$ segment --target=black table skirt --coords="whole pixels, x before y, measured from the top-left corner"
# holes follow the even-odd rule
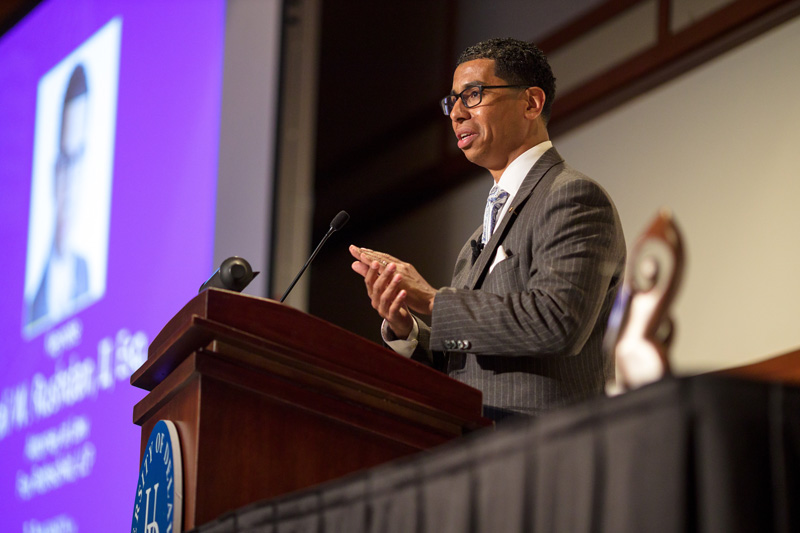
[[[498,425],[497,430],[483,430],[433,450],[274,500],[254,503],[195,530],[204,533],[330,533],[393,532],[457,533],[468,532],[769,532],[800,531],[800,388],[709,375],[689,378],[665,380],[620,397],[598,399],[555,412],[535,420],[517,420]],[[336,461],[336,450],[331,450],[330,461]]]

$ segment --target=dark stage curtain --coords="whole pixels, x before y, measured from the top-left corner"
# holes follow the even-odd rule
[[[450,533],[479,532],[771,532],[800,531],[800,388],[709,375],[679,379],[668,379],[619,397],[598,399],[552,413],[535,420],[516,420],[500,424],[495,431],[483,430],[433,450],[278,499],[254,503],[195,530],[204,533],[320,533],[401,532]],[[330,461],[336,461],[336,449],[331,449]]]

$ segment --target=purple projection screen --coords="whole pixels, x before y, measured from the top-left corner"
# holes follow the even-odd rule
[[[132,409],[145,393],[129,385],[129,377],[146,359],[147,347],[163,325],[189,300],[213,271],[214,230],[226,11],[224,0],[46,0],[0,39],[0,173],[4,288],[0,316],[0,502],[3,531],[122,531],[130,527],[139,463],[140,428],[132,423]]]

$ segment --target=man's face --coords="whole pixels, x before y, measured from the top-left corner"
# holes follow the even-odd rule
[[[81,180],[81,171],[86,139],[87,101],[87,95],[81,95],[67,102],[64,117],[60,156],[56,170],[55,189],[56,211],[56,248],[61,253],[69,244],[73,197],[73,190],[77,181]]]
[[[470,161],[489,170],[497,180],[504,169],[519,155],[525,151],[526,136],[530,126],[524,115],[526,104],[525,92],[520,89],[485,89],[480,105],[467,109],[459,98],[450,116],[459,147]],[[456,94],[471,86],[478,85],[506,85],[510,83],[495,75],[495,61],[488,59],[477,59],[460,64],[455,70],[452,91]]]

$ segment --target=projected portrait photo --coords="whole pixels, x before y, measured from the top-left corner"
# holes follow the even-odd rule
[[[120,22],[113,19],[40,79],[38,86],[26,271],[23,335],[31,338],[102,298],[106,287],[106,279],[119,61]]]

